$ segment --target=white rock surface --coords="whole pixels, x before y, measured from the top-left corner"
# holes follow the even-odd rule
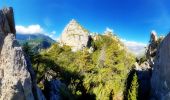
[[[36,82],[34,77],[34,73],[31,66],[28,62],[29,62],[24,55],[24,53],[18,43],[15,39],[15,26],[14,19],[13,10],[10,6],[10,8],[5,8],[1,10],[0,11],[0,100],[25,100],[44,99],[42,94],[39,92],[37,87],[36,86]]]
[[[73,51],[81,50],[88,45],[89,35],[88,31],[86,30],[80,25],[76,22],[77,21],[73,19],[73,21],[72,19],[68,25],[67,25],[62,33],[62,35],[60,39],[60,43],[63,45],[67,45],[71,47],[72,48],[72,52]]]
[[[0,69],[1,75],[0,80],[1,78],[0,94],[0,98],[6,100],[15,99],[19,98],[22,100],[26,99],[29,100],[33,100],[34,98],[32,91],[32,87],[31,78],[30,74],[27,68],[26,62],[22,51],[21,47],[19,47],[14,39],[14,34],[10,34],[5,37],[3,46],[2,46],[0,58]]]

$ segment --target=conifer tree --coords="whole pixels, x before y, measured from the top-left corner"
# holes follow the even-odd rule
[[[136,72],[133,77],[133,79],[131,83],[131,86],[128,92],[128,100],[137,100],[138,94],[138,78]]]

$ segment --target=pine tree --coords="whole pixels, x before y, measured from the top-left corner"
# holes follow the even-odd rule
[[[136,72],[133,77],[133,79],[131,83],[131,86],[128,92],[128,100],[137,100],[138,92],[138,78]]]
[[[28,57],[32,58],[33,54],[32,48],[31,47],[28,43],[27,41],[25,44],[24,42],[22,49],[23,47],[23,50]]]

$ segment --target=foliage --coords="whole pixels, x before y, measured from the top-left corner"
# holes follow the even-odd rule
[[[124,84],[131,67],[135,60],[133,56],[129,53],[127,51],[123,44],[114,36],[99,35],[99,39],[94,41],[93,41],[92,45],[95,49],[96,50],[92,53],[88,53],[88,48],[83,49],[82,51],[72,52],[70,47],[68,46],[61,46],[57,43],[53,45],[49,49],[42,52],[37,56],[36,57],[34,56],[32,61],[34,68],[37,73],[37,80],[41,80],[41,78],[45,72],[47,68],[48,68],[52,69],[58,73],[56,77],[56,78],[61,80],[62,82],[66,84],[67,88],[70,90],[70,94],[73,94],[72,98],[79,99],[88,99],[107,100],[110,98],[114,99],[117,95],[121,94],[124,89]]]
[[[133,79],[131,83],[131,86],[128,92],[128,100],[137,100],[138,94],[138,78],[136,72],[133,77]]]
[[[27,41],[25,44],[24,42],[22,49],[23,47],[23,51],[29,56],[32,57],[34,52],[32,50],[31,45],[30,47]]]

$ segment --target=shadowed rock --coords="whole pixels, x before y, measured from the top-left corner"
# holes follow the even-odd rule
[[[154,58],[155,58],[158,45],[158,39],[157,34],[154,30],[153,32],[152,30],[150,38],[150,43],[147,50],[146,56],[148,60],[150,66],[152,67],[154,63]]]
[[[153,62],[155,62],[153,68],[151,81],[152,91],[152,99],[155,100],[170,100],[170,77],[169,79],[170,73],[170,32],[164,39],[161,43],[158,49],[155,61]]]

